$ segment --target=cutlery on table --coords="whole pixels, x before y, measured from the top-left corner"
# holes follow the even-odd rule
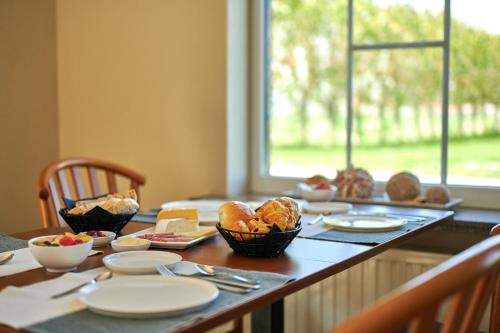
[[[195,268],[203,275],[210,276],[215,276],[216,274],[214,267],[209,265],[199,264],[195,264]],[[260,281],[246,278],[239,275],[233,274],[228,274],[231,278],[250,285],[258,286],[260,283]],[[255,288],[253,289],[257,289],[259,288]]]
[[[325,215],[321,214],[319,216],[308,222],[308,225],[312,225],[317,223],[318,222],[324,221],[323,220],[324,216]]]
[[[11,260],[14,256],[14,253],[10,252],[11,253],[6,253],[1,256],[0,257],[0,265],[2,265],[6,263]]]
[[[93,284],[100,281],[106,280],[112,277],[112,275],[113,275],[111,271],[107,271],[97,275],[96,277],[89,282],[84,283],[77,286],[61,293],[57,294],[51,296],[52,299],[56,299],[70,294],[89,284]]]
[[[219,289],[243,294],[249,293],[253,289],[239,286],[234,286],[213,281],[210,282],[213,282]],[[180,276],[193,277],[192,275],[175,273],[165,265],[156,265],[156,268],[160,275],[165,276]]]

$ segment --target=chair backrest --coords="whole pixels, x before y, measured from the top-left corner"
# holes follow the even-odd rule
[[[500,276],[497,276],[496,285],[493,291],[491,306],[490,325],[489,333],[500,333]],[[491,232],[491,236],[500,235],[500,224],[498,224],[492,228]]]
[[[449,301],[442,328],[440,332],[445,333],[455,333],[476,332],[492,291],[497,281],[500,264],[500,236],[496,235],[487,239],[410,281],[380,303],[365,311],[331,331],[337,333],[365,333],[396,332],[407,326],[408,333],[433,332],[438,310],[444,302]]]
[[[42,217],[44,227],[55,226],[61,226],[65,224],[64,220],[58,214],[59,209],[65,206],[62,199],[63,197],[75,199],[97,196],[103,194],[119,192],[118,187],[117,176],[120,176],[130,181],[130,188],[135,190],[139,198],[139,186],[144,185],[145,181],[145,177],[138,173],[125,167],[109,162],[95,159],[85,158],[71,158],[55,161],[44,168],[39,177],[38,188],[38,194],[40,201],[40,206]]]

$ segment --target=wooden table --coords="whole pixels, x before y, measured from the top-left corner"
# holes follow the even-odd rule
[[[454,212],[423,209],[403,208],[369,205],[356,205],[355,209],[370,212],[416,215],[432,217],[433,221],[425,226],[411,231],[388,242],[375,246],[369,246],[345,243],[296,238],[282,255],[272,258],[250,258],[234,254],[220,235],[206,241],[199,245],[187,250],[173,251],[182,255],[185,260],[212,265],[243,269],[273,272],[284,274],[294,277],[295,281],[271,290],[255,297],[249,298],[246,302],[184,327],[175,332],[200,332],[214,327],[253,311],[252,326],[255,332],[283,332],[283,298],[335,274],[347,269],[438,225],[447,222],[452,222]],[[21,286],[53,278],[58,275],[49,273],[44,268],[34,270],[0,278],[0,290],[9,285]],[[49,228],[34,230],[11,235],[18,238],[27,239],[38,236],[63,233],[64,228]],[[102,254],[89,258],[79,266],[77,270],[82,271],[102,266]],[[151,226],[149,223],[130,222],[122,232],[129,233],[141,230]],[[13,329],[0,325],[0,332],[19,332]],[[112,253],[112,249],[107,247],[104,254]]]

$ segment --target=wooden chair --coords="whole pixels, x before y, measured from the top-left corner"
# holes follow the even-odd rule
[[[62,197],[77,199],[96,196],[103,194],[118,192],[117,176],[121,176],[130,181],[130,188],[135,190],[139,196],[139,186],[144,185],[145,181],[145,177],[138,173],[125,167],[109,162],[95,159],[83,158],[71,158],[55,161],[44,168],[39,177],[38,186],[38,194],[40,201],[40,206],[42,217],[44,227],[57,226],[61,226],[65,224],[64,220],[58,214],[59,209],[64,206],[62,203]],[[100,183],[105,183],[102,188]],[[101,178],[106,180],[100,182]]]
[[[491,306],[490,326],[489,333],[500,333],[500,277],[497,275],[496,284],[493,292]],[[498,224],[492,228],[491,232],[491,236],[500,235],[500,224]]]
[[[500,267],[500,235],[495,235],[472,247],[434,268],[408,282],[394,294],[378,304],[336,328],[331,332],[340,333],[386,333],[396,332],[406,327],[409,333],[433,332],[437,314],[439,308],[445,301],[450,300],[440,333],[457,333],[476,332],[493,288],[498,282],[498,275]]]

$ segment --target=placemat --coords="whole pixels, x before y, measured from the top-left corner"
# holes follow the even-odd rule
[[[248,294],[243,295],[224,291],[221,290],[218,298],[206,307],[195,312],[169,318],[149,319],[126,319],[109,317],[97,314],[87,310],[80,311],[24,328],[24,330],[35,333],[63,333],[86,332],[111,333],[134,333],[138,332],[145,333],[170,332],[182,327],[190,324],[200,319],[213,315],[220,311],[233,307],[269,290],[277,287],[293,280],[290,276],[273,273],[241,270],[235,270],[227,268],[219,268],[216,270],[231,272],[248,278],[261,280],[261,288]],[[147,302],[147,300],[138,300],[138,302]]]
[[[426,220],[420,221],[409,221],[400,229],[392,231],[378,232],[348,232],[331,229],[327,231],[324,231],[314,235],[303,236],[299,235],[298,237],[303,238],[330,241],[362,244],[375,245],[384,243],[400,236],[408,232],[426,225],[434,219],[426,217],[421,217]]]
[[[4,234],[0,234],[0,252],[11,251],[19,249],[25,248],[28,246],[28,242],[25,240],[18,239]]]

